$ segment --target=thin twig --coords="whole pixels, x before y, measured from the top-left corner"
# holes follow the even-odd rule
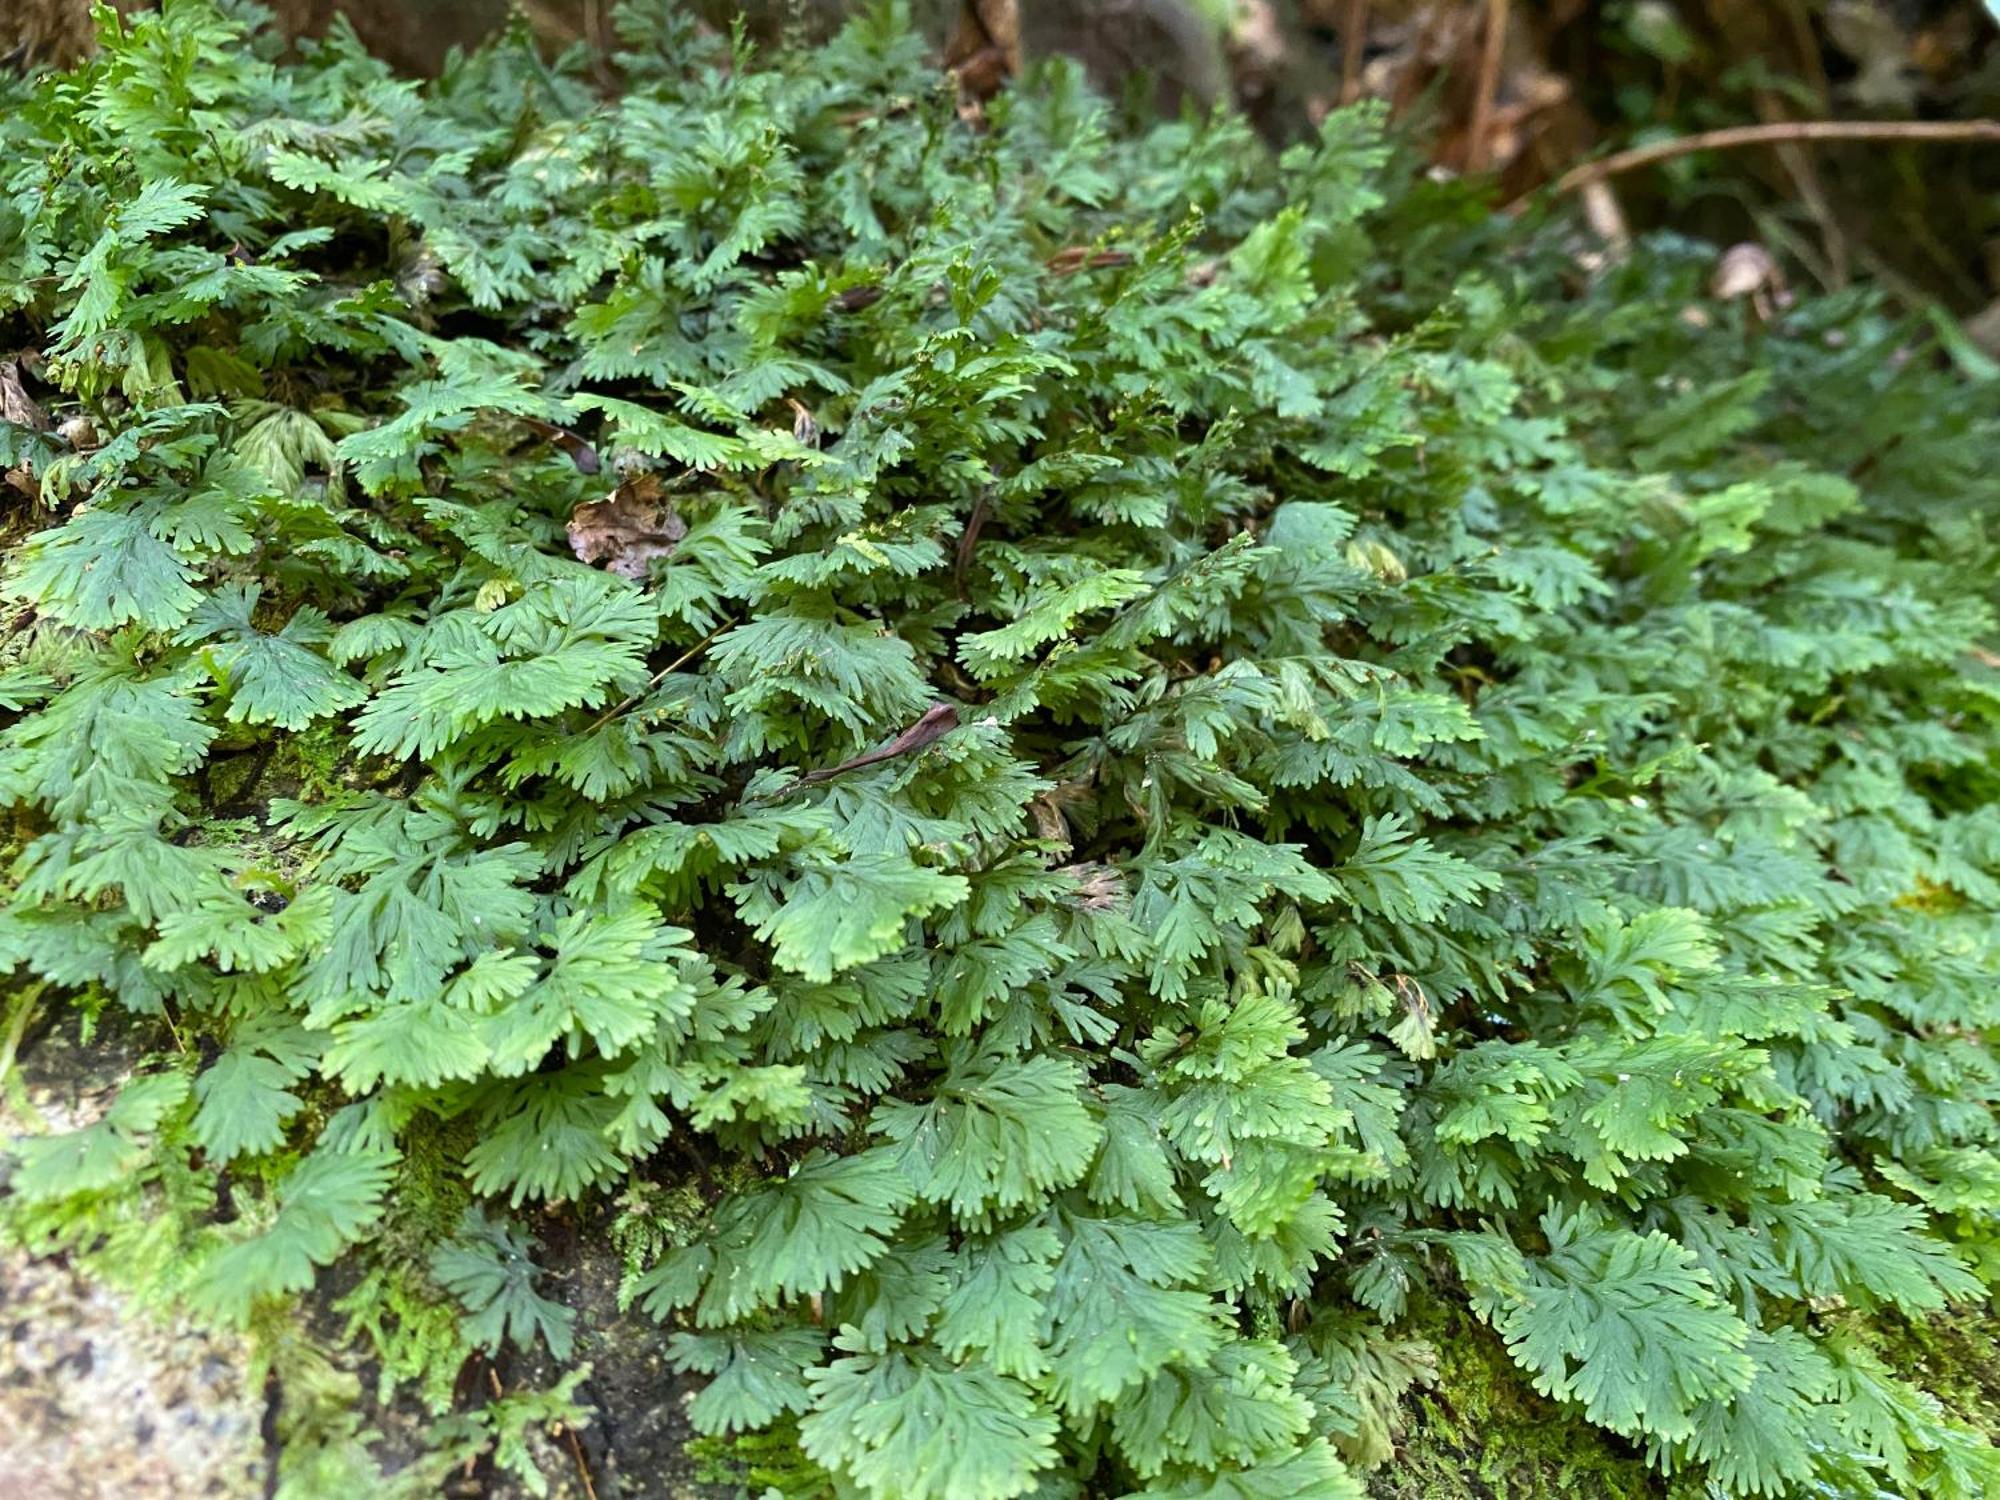
[[[667,666],[652,676],[644,688],[606,712],[586,729],[585,734],[593,733],[607,723],[635,706],[649,693],[655,689],[669,676],[690,661],[726,630],[738,623],[731,617],[726,619]]]
[[[1354,104],[1360,97],[1361,75],[1368,28],[1368,0],[1347,0],[1341,33],[1342,67],[1339,102],[1344,106]]]
[[[1578,166],[1559,178],[1552,189],[1559,194],[1575,190],[1589,182],[1700,151],[1796,141],[1850,141],[1919,142],[2000,141],[2000,120],[1984,119],[1968,121],[1811,121],[1730,127],[1633,148]]]
[[[1492,118],[1498,90],[1508,18],[1508,0],[1487,0],[1481,54],[1469,130],[1466,160],[1467,171],[1473,173],[1483,171],[1488,164],[1488,148],[1492,127]]]
[[[575,1463],[584,1488],[587,1500],[597,1500],[597,1496],[591,1475],[573,1427],[565,1424],[563,1430],[568,1439]]]

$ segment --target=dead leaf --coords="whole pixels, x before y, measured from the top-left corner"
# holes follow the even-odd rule
[[[39,431],[46,431],[50,426],[50,420],[44,411],[27,393],[21,382],[19,364],[12,360],[0,361],[0,420]]]
[[[1710,294],[1721,300],[1731,300],[1750,295],[1777,281],[1779,273],[1774,258],[1761,246],[1750,241],[1732,245],[1721,257],[1710,281]]]
[[[954,575],[960,597],[964,598],[964,580],[972,558],[972,554],[989,511],[990,492],[982,492],[977,499],[964,527],[956,551]]]
[[[1057,829],[1059,842],[1067,848],[1075,842],[1071,829],[1087,837],[1096,829],[1098,792],[1091,777],[1060,780],[1031,800],[1032,813],[1039,832],[1052,826]]]
[[[604,501],[578,503],[566,527],[573,553],[584,563],[604,565],[609,572],[631,579],[644,581],[654,560],[671,556],[688,528],[666,497],[657,474],[641,473],[620,484]]]
[[[561,448],[580,473],[594,475],[602,471],[602,461],[596,449],[578,434],[567,429],[529,417],[522,417],[521,422],[540,437]]]
[[[846,760],[834,766],[806,772],[793,786],[812,784],[921,750],[955,728],[959,723],[956,707],[948,702],[940,701],[932,705],[920,718],[885,745]]]
[[[1039,794],[1029,800],[1028,807],[1037,837],[1057,846],[1066,853],[1072,844],[1066,821],[1054,801],[1045,794]]]
[[[1579,193],[1586,221],[1596,236],[1607,244],[1621,250],[1630,243],[1630,232],[1616,196],[1608,183],[1600,179],[1585,184]]]
[[[1078,906],[1086,912],[1101,912],[1113,910],[1122,905],[1126,895],[1124,883],[1118,872],[1109,865],[1095,862],[1082,862],[1061,867],[1055,872],[1071,877],[1078,889]]]

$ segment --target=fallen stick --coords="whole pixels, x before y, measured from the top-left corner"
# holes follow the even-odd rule
[[[2000,120],[1965,121],[1840,121],[1788,122],[1724,128],[1629,149],[1573,168],[1556,181],[1553,190],[1560,195],[1619,173],[1701,151],[1753,145],[1805,141],[1873,141],[1938,142],[1982,140],[2000,142]]]

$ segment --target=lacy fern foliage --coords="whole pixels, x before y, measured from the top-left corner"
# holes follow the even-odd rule
[[[422,88],[394,78],[340,33],[285,62],[236,7],[177,0],[115,27],[82,70],[16,88],[0,126],[0,315],[22,363],[0,366],[9,526],[0,788],[18,834],[0,913],[0,968],[20,993],[158,1027],[152,1061],[94,1124],[14,1144],[7,1221],[36,1246],[105,1250],[215,1318],[268,1322],[337,1261],[451,1308],[462,1350],[540,1343],[565,1360],[583,1336],[525,1223],[553,1204],[697,1185],[699,1209],[641,1252],[629,1290],[700,1392],[692,1416],[805,1494],[921,1500],[1134,1496],[1338,1500],[1392,1452],[1400,1401],[1435,1364],[1405,1327],[1427,1308],[1470,1309],[1548,1400],[1726,1493],[1995,1494],[2000,1459],[1872,1350],[1870,1316],[1980,1298],[2000,1262],[1995,977],[2000,958],[2000,659],[1993,656],[1999,407],[1928,335],[1862,293],[1805,302],[1769,328],[1703,294],[1703,251],[1666,242],[1583,278],[1560,228],[1487,224],[1463,189],[1405,177],[1364,109],[1274,157],[1235,119],[1127,122],[1053,65],[968,118],[892,6],[870,10],[823,51],[754,56],[652,3],[622,8],[619,97],[513,37]],[[437,1156],[471,1207],[423,1208]],[[368,1294],[376,1338],[413,1305]]]

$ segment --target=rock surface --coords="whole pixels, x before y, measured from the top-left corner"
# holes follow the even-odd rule
[[[229,1500],[264,1495],[263,1401],[245,1385],[245,1346],[178,1322],[141,1314],[126,1297],[53,1260],[35,1261],[17,1250],[0,1254],[0,1304],[5,1306],[5,1334],[0,1339],[0,1500],[178,1500],[195,1497]]]
[[[57,1258],[38,1259],[16,1247],[0,1248],[0,1500],[169,1500],[263,1496],[265,1490],[264,1402],[247,1381],[248,1344],[136,1306],[131,1298]],[[126,1036],[107,1031],[86,1051],[67,1027],[56,1027],[25,1049],[18,1070],[0,1083],[0,1143],[20,1133],[75,1129],[96,1121],[131,1071],[138,1055]]]
[[[36,1257],[17,1247],[0,1246],[0,1500],[246,1500],[271,1494],[280,1387],[252,1383],[250,1342],[145,1305],[61,1257]],[[573,1432],[534,1431],[526,1444],[553,1500],[696,1500],[722,1492],[698,1484],[686,1452],[688,1386],[664,1364],[665,1334],[647,1318],[618,1310],[619,1259],[598,1223],[559,1216],[538,1225],[545,1289],[578,1311],[577,1344],[573,1363],[509,1354],[467,1370],[460,1383],[469,1408],[498,1380],[510,1391],[551,1387],[577,1362],[593,1368],[576,1395],[594,1411],[589,1425]],[[108,1025],[82,1047],[68,1018],[31,1036],[0,1092],[0,1144],[17,1135],[80,1128],[98,1119],[144,1054],[144,1040]],[[376,1378],[359,1349],[340,1346],[339,1274],[325,1272],[304,1310],[306,1332],[340,1366],[359,1375],[361,1421],[374,1434],[369,1450],[392,1476],[422,1458],[432,1417],[414,1400],[376,1401]],[[482,1461],[446,1486],[457,1500],[523,1500],[531,1492],[519,1479]]]

